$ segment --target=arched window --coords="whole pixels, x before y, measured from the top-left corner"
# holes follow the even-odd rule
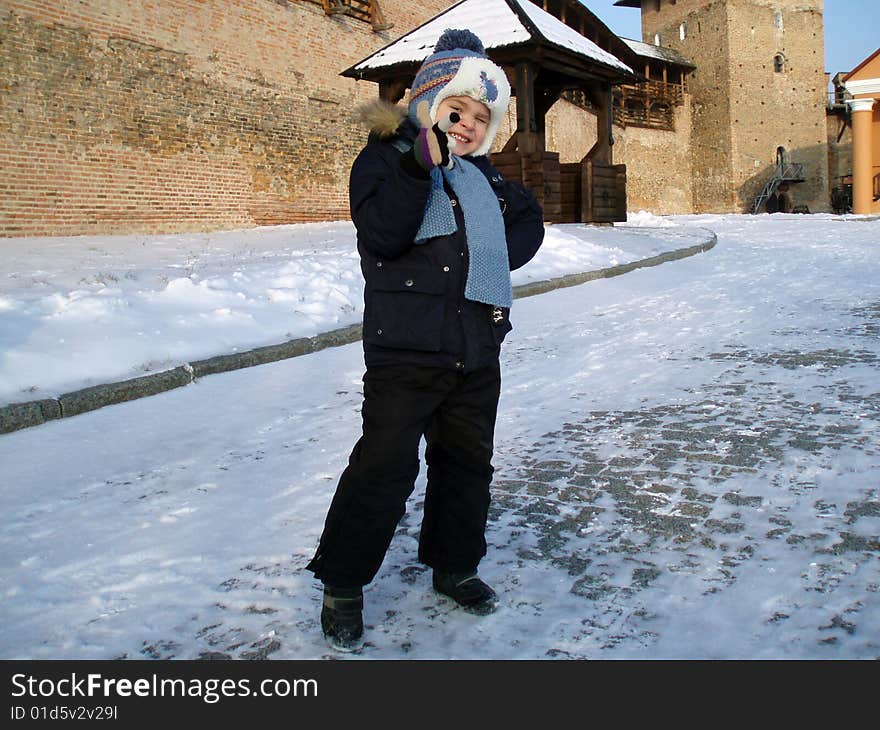
[[[687,33],[686,23],[682,22],[679,27],[679,32],[680,40],[683,40],[682,41],[686,39]]]
[[[661,7],[661,0],[654,0],[654,10],[658,12],[660,11]]]
[[[656,46],[660,46],[661,44],[661,37],[659,33],[654,35],[654,45]]]
[[[785,147],[778,145],[776,153],[776,166],[781,169],[784,168],[787,162],[787,153]]]
[[[773,64],[774,62],[774,72],[781,73],[785,71],[785,58],[783,54],[779,53],[774,56]]]
[[[784,30],[782,12],[777,10],[775,13],[775,25],[777,30]]]

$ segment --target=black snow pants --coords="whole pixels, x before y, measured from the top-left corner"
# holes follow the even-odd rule
[[[364,376],[363,433],[352,452],[332,500],[316,554],[307,567],[326,584],[337,586],[362,586],[370,583],[378,572],[419,472],[419,447],[422,436],[426,439],[427,482],[418,551],[419,561],[437,570],[455,572],[475,570],[486,551],[485,531],[490,499],[494,429],[500,390],[500,366],[496,365],[466,373],[446,369],[399,365],[369,368]]]

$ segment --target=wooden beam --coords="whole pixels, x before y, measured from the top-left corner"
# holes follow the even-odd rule
[[[535,87],[536,67],[528,61],[519,61],[515,67],[517,112],[517,133],[529,133],[537,131],[535,96]]]
[[[597,113],[597,141],[585,157],[583,161],[592,160],[606,164],[612,164],[613,160],[612,148],[614,143],[613,132],[613,126],[612,89],[610,85],[606,85],[596,99]]]
[[[387,79],[379,81],[379,94],[380,98],[393,104],[398,103],[404,96],[408,87],[407,81],[398,78],[396,79]]]

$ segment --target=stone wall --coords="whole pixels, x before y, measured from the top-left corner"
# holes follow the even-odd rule
[[[0,236],[192,231],[348,217],[347,173],[366,136],[350,117],[357,104],[376,95],[376,84],[340,78],[338,73],[445,8],[448,0],[406,0],[382,3],[385,16],[396,28],[376,33],[368,23],[345,16],[326,16],[319,4],[297,0],[164,0],[160,3],[66,0],[0,0],[0,205]]]
[[[730,89],[732,112],[732,173],[739,208],[746,211],[765,182],[774,172],[778,147],[784,147],[788,161],[804,164],[806,181],[790,185],[789,194],[792,205],[806,205],[811,211],[826,210],[828,201],[826,111],[827,101],[821,3],[790,0],[786,2],[752,1],[743,3],[729,2],[731,42],[731,70]],[[774,57],[777,53],[782,56],[782,71],[775,71]]]
[[[685,103],[675,109],[675,131],[628,126],[624,128],[617,125],[613,126],[613,163],[627,165],[627,209],[632,212],[646,210],[659,215],[692,213],[693,199],[690,142],[691,115],[690,98],[685,94]],[[597,120],[595,115],[561,99],[549,110],[546,121],[546,150],[559,152],[561,163],[579,162],[585,157],[597,140]],[[515,99],[507,118],[500,128],[495,147],[499,149],[516,128]]]
[[[670,131],[629,126],[622,129],[615,126],[613,130],[615,141],[613,151],[615,164],[627,164],[627,207],[630,212],[645,210],[658,215],[685,214],[692,213],[697,203],[693,182],[695,173],[692,169],[691,138],[692,117],[690,96],[686,94],[683,105],[675,108],[675,131]]]
[[[730,56],[728,22],[725,1],[682,0],[673,5],[666,0],[661,6],[660,12],[653,10],[653,3],[648,3],[642,17],[645,42],[653,42],[655,34],[659,34],[662,46],[673,48],[697,65],[697,69],[688,76],[688,91],[691,97],[691,124],[692,184],[695,212],[730,212],[736,210],[734,193],[731,188],[731,129],[732,117],[729,93],[729,60]],[[681,23],[685,24],[685,40],[680,39]]]
[[[830,187],[842,185],[845,179],[851,182],[853,168],[853,152],[852,145],[853,141],[852,126],[848,122],[846,113],[841,109],[838,113],[828,113],[826,117],[827,127],[828,161],[828,178]]]
[[[642,15],[644,39],[650,43],[658,33],[663,45],[675,49],[698,66],[687,84],[693,100],[693,130],[692,139],[694,200],[696,212],[742,212],[748,210],[757,192],[772,173],[778,147],[784,147],[791,161],[805,163],[807,181],[791,186],[792,204],[806,204],[813,210],[827,210],[827,163],[822,1],[814,0],[661,0],[659,12],[650,1]],[[784,61],[782,71],[776,71],[773,58],[778,52]]]

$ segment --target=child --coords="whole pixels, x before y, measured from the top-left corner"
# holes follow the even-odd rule
[[[363,339],[365,357],[363,431],[340,478],[314,559],[306,566],[325,584],[321,626],[330,645],[348,651],[362,646],[362,589],[377,573],[419,474],[419,440],[426,438],[427,483],[418,552],[419,560],[433,569],[433,587],[474,613],[488,613],[496,608],[496,593],[477,576],[477,566],[486,552],[485,530],[489,503],[495,418],[500,391],[499,346],[511,327],[508,316],[513,297],[509,272],[528,263],[544,240],[542,209],[521,184],[505,182],[486,158],[509,102],[510,88],[504,72],[487,58],[481,40],[470,31],[447,30],[419,71],[411,87],[408,111],[382,103],[370,105],[366,113],[373,132],[350,172],[350,204],[365,281]]]

